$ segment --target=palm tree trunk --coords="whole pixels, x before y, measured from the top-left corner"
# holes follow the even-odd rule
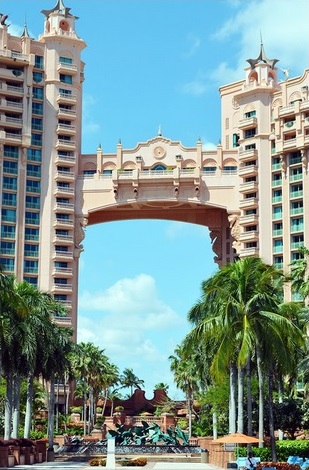
[[[84,436],[86,435],[87,431],[87,400],[86,385],[84,381],[84,396],[83,411],[84,417],[83,415],[84,421]]]
[[[264,431],[264,392],[263,390],[264,380],[262,368],[262,361],[260,348],[258,343],[256,347],[257,363],[258,380],[259,384],[259,439],[261,439],[261,442],[259,443],[259,447],[263,447]]]
[[[237,371],[235,363],[230,364],[230,395],[229,402],[230,400],[229,413],[229,433],[235,433],[236,431],[236,395],[237,385],[236,387],[237,379]]]
[[[49,451],[53,451],[54,434],[54,421],[55,415],[54,411],[55,401],[55,378],[54,374],[52,374],[50,380],[49,387],[50,387],[48,395],[48,449]]]
[[[253,435],[252,418],[252,400],[251,379],[251,361],[249,357],[246,367],[246,376],[247,396],[247,417],[248,415],[247,432],[250,437],[251,436]]]
[[[6,381],[6,386],[5,407],[5,420],[4,439],[6,440],[10,439],[11,435],[12,416],[13,396],[13,374],[14,373],[10,372],[7,374]]]
[[[282,376],[279,377],[278,394],[278,403],[283,403],[283,383]],[[279,440],[283,440],[284,434],[282,430],[280,428],[278,431],[278,438]]]
[[[269,416],[269,429],[270,439],[272,458],[272,462],[277,462],[276,447],[275,439],[274,426],[273,403],[273,378],[272,369],[270,366],[268,373],[268,394]]]
[[[244,412],[243,406],[244,400],[244,369],[242,368],[238,368],[238,403],[237,424],[237,432],[239,433],[243,433],[244,431],[244,422],[243,418]]]
[[[20,387],[21,379],[19,374],[15,374],[14,376],[13,385],[13,399],[14,405],[13,416],[13,420],[12,437],[14,438],[18,438],[19,425],[20,419]]]
[[[187,399],[188,409],[188,429],[189,439],[191,438],[192,434],[192,401],[193,403],[192,396],[192,395],[189,391]]]
[[[25,417],[24,434],[24,438],[30,438],[31,423],[32,415],[33,392],[33,378],[32,374],[29,374],[27,378],[27,382],[26,401],[26,412]]]

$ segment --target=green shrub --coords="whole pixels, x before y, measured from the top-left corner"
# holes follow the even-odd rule
[[[124,411],[124,407],[122,406],[116,406],[114,410],[115,412]]]
[[[92,459],[88,462],[90,466],[100,466],[101,461],[102,460],[98,458],[94,458]]]
[[[136,458],[130,459],[126,459],[122,460],[119,462],[121,466],[125,467],[128,466],[141,467],[146,465],[147,463],[147,459],[144,457],[138,457]]]

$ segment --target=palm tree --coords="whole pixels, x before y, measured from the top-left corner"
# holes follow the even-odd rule
[[[139,378],[134,374],[133,369],[126,368],[123,372],[124,373],[120,376],[120,380],[121,386],[119,389],[130,388],[131,397],[133,394],[133,388],[141,389],[141,386],[144,386],[144,380],[139,379]]]
[[[171,361],[170,367],[172,372],[174,372],[174,379],[176,386],[184,392],[186,397],[187,405],[188,409],[189,427],[189,438],[191,437],[192,431],[192,417],[194,394],[198,390],[199,386],[199,376],[198,372],[197,363],[194,359],[194,356],[190,355],[184,344],[178,345],[174,352],[174,355],[169,356],[169,360]]]
[[[263,395],[264,375],[262,365],[267,358],[261,353],[267,348],[273,353],[279,350],[284,354],[281,358],[287,358],[291,352],[284,348],[284,340],[288,334],[299,344],[303,341],[301,331],[288,319],[279,312],[282,291],[281,286],[283,279],[282,273],[267,265],[260,258],[245,258],[222,268],[210,278],[202,283],[202,299],[189,311],[188,318],[195,326],[189,335],[191,341],[199,342],[211,338],[215,338],[217,348],[211,366],[211,372],[214,378],[218,379],[226,374],[227,370],[233,371],[233,363],[237,365],[238,375],[242,377],[242,372],[252,357],[256,355],[259,381],[259,399],[260,403],[259,414],[259,437],[263,440]],[[242,400],[238,401],[238,422],[243,413]],[[235,380],[231,379],[231,398],[235,397]],[[243,388],[243,382],[240,377],[238,387]],[[232,420],[236,419],[235,415]]]

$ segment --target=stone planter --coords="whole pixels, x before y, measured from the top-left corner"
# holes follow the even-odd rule
[[[14,455],[8,455],[8,467],[14,467],[15,463],[15,459]]]
[[[38,462],[41,463],[43,462],[43,456],[42,452],[38,452]]]
[[[30,463],[31,465],[35,463],[35,458],[34,454],[30,454]]]
[[[0,448],[0,467],[7,467],[9,451],[8,453],[8,447],[2,446]]]
[[[25,465],[25,456],[24,454],[20,454],[19,463],[21,465]]]

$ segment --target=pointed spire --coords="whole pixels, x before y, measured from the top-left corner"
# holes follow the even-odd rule
[[[71,9],[64,6],[63,0],[57,0],[55,7],[49,10],[42,10],[41,12],[47,17],[49,17],[50,14],[55,12],[63,15],[66,17],[72,17],[73,15],[69,13]],[[78,18],[76,17],[75,17],[76,19]]]
[[[158,134],[158,136],[162,136],[161,125],[159,125]]]
[[[25,37],[30,38],[30,36],[28,30],[26,21],[26,17],[25,16],[25,20],[23,32],[22,31],[21,37]]]
[[[259,56],[255,59],[247,59],[247,61],[250,65],[252,70],[253,69],[254,69],[257,64],[261,62],[263,62],[271,66],[272,70],[273,69],[275,65],[279,60],[277,59],[268,59],[265,53],[263,44],[262,40],[262,36],[260,32],[261,43]]]

